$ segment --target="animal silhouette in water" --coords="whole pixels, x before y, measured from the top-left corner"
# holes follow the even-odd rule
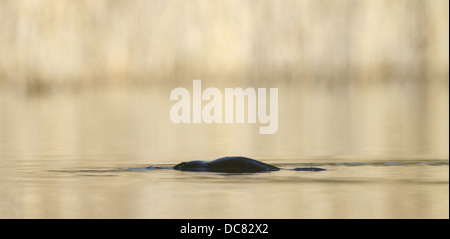
[[[272,165],[252,159],[244,157],[238,156],[234,156],[232,157],[223,157],[209,162],[205,161],[195,161],[183,162],[178,164],[173,167],[173,169],[183,171],[194,171],[213,172],[236,173],[254,173],[259,172],[278,171],[283,169]],[[286,169],[284,170],[301,171],[325,171],[326,169],[319,168],[315,167],[307,167],[305,168],[300,168]]]

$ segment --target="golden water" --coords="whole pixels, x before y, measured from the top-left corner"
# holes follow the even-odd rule
[[[169,111],[174,102],[169,100],[170,87],[158,87],[146,89],[115,89],[27,96],[2,92],[0,102],[0,217],[5,218],[449,218],[448,115],[448,86],[417,83],[398,83],[387,85],[372,85],[368,87],[353,85],[327,90],[322,87],[277,84],[279,91],[279,128],[275,135],[259,135],[257,124],[175,124],[170,121]],[[254,158],[286,168],[314,165],[329,170],[322,172],[306,172],[282,171],[266,173],[229,175],[217,173],[196,173],[171,170],[127,171],[114,170],[120,168],[173,165],[182,161],[197,160],[209,160],[228,155],[241,155]],[[181,85],[189,89],[191,82]]]
[[[449,99],[448,94],[449,70],[449,0],[285,0],[281,1],[225,0],[80,1],[64,0],[2,0],[0,4],[0,218],[449,218]],[[168,99],[175,86],[192,90],[192,81],[202,80],[202,88],[260,88],[278,88],[278,131],[272,135],[259,135],[260,124],[174,124],[170,119],[170,109],[175,102]],[[310,165],[327,168],[323,173],[284,171],[256,174],[227,175],[215,173],[193,173],[170,170],[121,170],[117,169],[173,165],[182,161],[207,160],[234,155],[245,156],[286,168]]]

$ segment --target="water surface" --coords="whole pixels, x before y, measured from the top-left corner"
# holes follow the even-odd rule
[[[168,112],[173,103],[169,99],[171,87],[126,90],[118,89],[28,96],[6,91],[0,95],[0,218],[449,218],[448,114],[448,84],[402,83],[337,86],[331,90],[318,85],[292,85],[276,84],[279,89],[279,128],[275,135],[258,135],[258,124],[172,124]],[[284,171],[250,174],[231,174],[200,172],[182,172],[174,170],[135,170],[149,166],[168,167],[183,161],[198,160],[212,160],[220,157],[238,155],[249,157],[286,168],[313,166],[328,169],[322,172],[304,172]],[[205,81],[203,87],[222,87]],[[190,87],[192,81],[176,86]],[[223,84],[227,87],[239,87],[230,83]]]
[[[320,166],[329,171],[317,172],[277,171],[273,172],[248,174],[234,174],[199,172],[183,172],[169,169],[143,170],[146,165],[133,165],[132,169],[105,167],[71,167],[67,168],[39,166],[30,164],[17,167],[3,167],[1,202],[1,216],[9,218],[186,218],[449,218],[448,161],[412,161],[408,162],[385,162],[305,164],[288,163],[276,165],[287,168],[293,167]]]

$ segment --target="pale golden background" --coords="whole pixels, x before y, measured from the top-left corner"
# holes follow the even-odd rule
[[[173,218],[424,218],[448,218],[449,100],[448,96],[449,62],[449,2],[445,0],[297,0],[269,1],[260,0],[196,1],[172,0],[132,1],[0,0],[0,218],[100,218]],[[279,128],[275,135],[258,135],[259,124],[173,124],[170,120],[170,91],[177,86],[191,89],[193,79],[202,79],[202,88],[273,87],[279,88]],[[128,167],[152,165],[169,165],[188,160],[209,160],[228,155],[243,155],[276,164],[327,163],[329,171],[319,174],[306,174],[287,172],[230,177],[213,174],[189,174],[173,171],[135,173],[77,174],[69,170],[78,169]],[[368,165],[350,167],[344,163],[362,162]],[[409,162],[397,167],[389,162]]]
[[[14,1],[2,0],[0,4],[0,68],[2,88],[40,90],[51,88],[115,84],[160,83],[166,81],[184,81],[196,77],[206,80],[253,81],[280,81],[375,82],[395,80],[414,81],[448,81],[449,37],[448,24],[448,0],[354,0],[334,1],[330,0],[314,1],[296,0],[274,1],[229,0],[225,1],[143,0],[119,1],[18,0]]]

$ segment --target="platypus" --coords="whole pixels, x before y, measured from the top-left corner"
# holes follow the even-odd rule
[[[223,157],[209,162],[205,161],[194,161],[184,162],[177,164],[172,168],[176,170],[187,171],[195,171],[214,172],[237,173],[253,173],[258,172],[277,171],[281,170],[281,168],[262,162],[252,159],[246,157],[238,156],[233,156],[229,157]],[[313,167],[309,167],[305,168],[299,168],[287,169],[285,170],[302,171],[324,171],[325,169]]]

